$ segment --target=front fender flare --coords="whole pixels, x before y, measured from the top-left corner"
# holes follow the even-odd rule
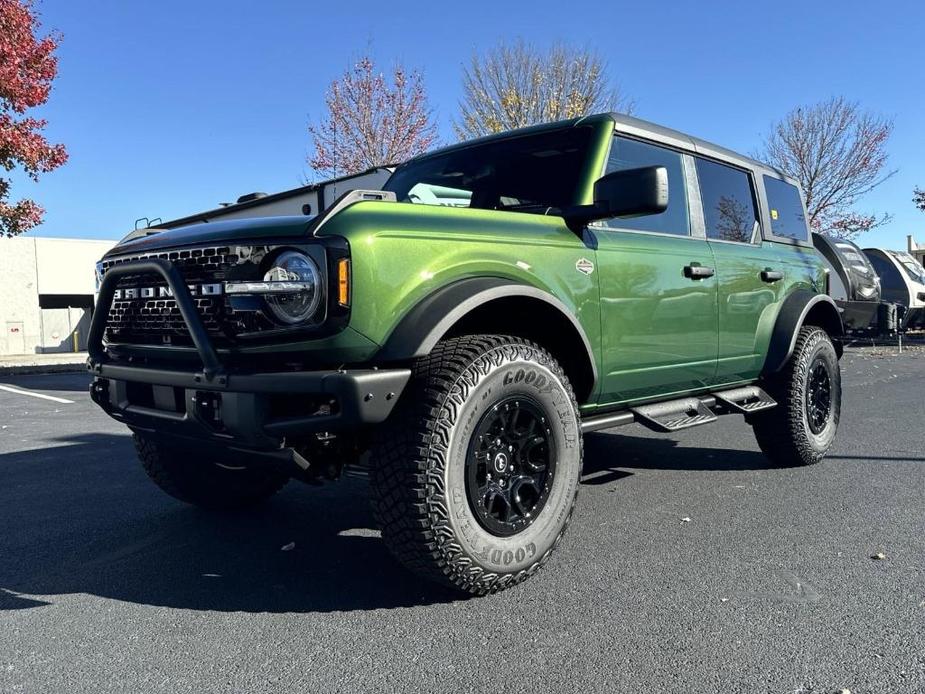
[[[376,359],[383,361],[399,361],[426,355],[457,322],[473,310],[495,299],[514,297],[524,297],[544,302],[567,319],[581,339],[593,376],[593,383],[597,382],[597,367],[590,341],[578,320],[563,302],[551,294],[535,287],[500,277],[476,277],[457,281],[440,288],[414,306],[401,320],[386,340]]]
[[[836,341],[845,334],[839,309],[833,299],[827,295],[813,292],[807,289],[797,289],[785,299],[775,322],[762,374],[766,376],[779,372],[791,357],[795,348],[798,333],[811,313],[821,318],[822,326]]]

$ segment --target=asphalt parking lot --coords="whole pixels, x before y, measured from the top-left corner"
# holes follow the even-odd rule
[[[384,691],[781,692],[924,692],[925,679],[925,352],[850,351],[843,361],[845,389],[841,431],[829,460],[807,469],[770,469],[740,416],[668,438],[634,427],[589,435],[578,511],[562,546],[546,569],[522,586],[493,597],[469,600],[420,582],[391,560],[374,529],[362,480],[349,479],[319,488],[292,483],[266,507],[240,516],[209,515],[166,497],[148,481],[135,459],[128,432],[90,405],[83,373],[0,378],[0,573],[0,691],[5,692],[361,692]]]

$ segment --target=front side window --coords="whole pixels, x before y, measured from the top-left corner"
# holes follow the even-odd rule
[[[809,239],[807,224],[799,191],[796,187],[779,179],[767,175],[763,177],[768,200],[772,233],[776,236],[805,241]]]
[[[701,193],[706,234],[709,239],[751,243],[757,224],[757,213],[750,176],[744,171],[704,159],[696,158],[696,167]]]
[[[558,209],[577,204],[578,189],[586,169],[593,129],[586,127],[572,127],[551,131],[494,140],[412,160],[397,169],[384,186],[385,190],[395,192],[398,202],[546,214],[552,209]]]
[[[615,137],[607,163],[606,173],[622,170],[654,166],[663,166],[667,169],[669,189],[669,203],[667,209],[659,214],[634,217],[623,217],[606,220],[605,225],[615,228],[666,233],[682,235],[690,235],[687,195],[681,155],[677,152],[653,145],[622,137]]]

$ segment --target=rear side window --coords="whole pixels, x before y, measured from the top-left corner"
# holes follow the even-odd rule
[[[773,235],[804,241],[809,239],[807,224],[799,191],[797,187],[778,179],[765,175],[764,182],[767,195]]]
[[[615,137],[607,164],[606,173],[622,170],[653,166],[663,166],[667,169],[669,189],[669,204],[664,213],[629,218],[625,217],[606,220],[607,227],[665,233],[689,236],[690,230],[686,189],[681,154],[661,147],[621,137]]]
[[[755,200],[750,177],[746,172],[708,160],[696,158],[696,167],[701,194],[706,232],[708,239],[751,243],[757,223]]]

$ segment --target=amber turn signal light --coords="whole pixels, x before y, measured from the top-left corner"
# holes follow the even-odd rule
[[[346,307],[350,305],[350,260],[346,258],[340,258],[337,263],[337,275],[338,305]]]

